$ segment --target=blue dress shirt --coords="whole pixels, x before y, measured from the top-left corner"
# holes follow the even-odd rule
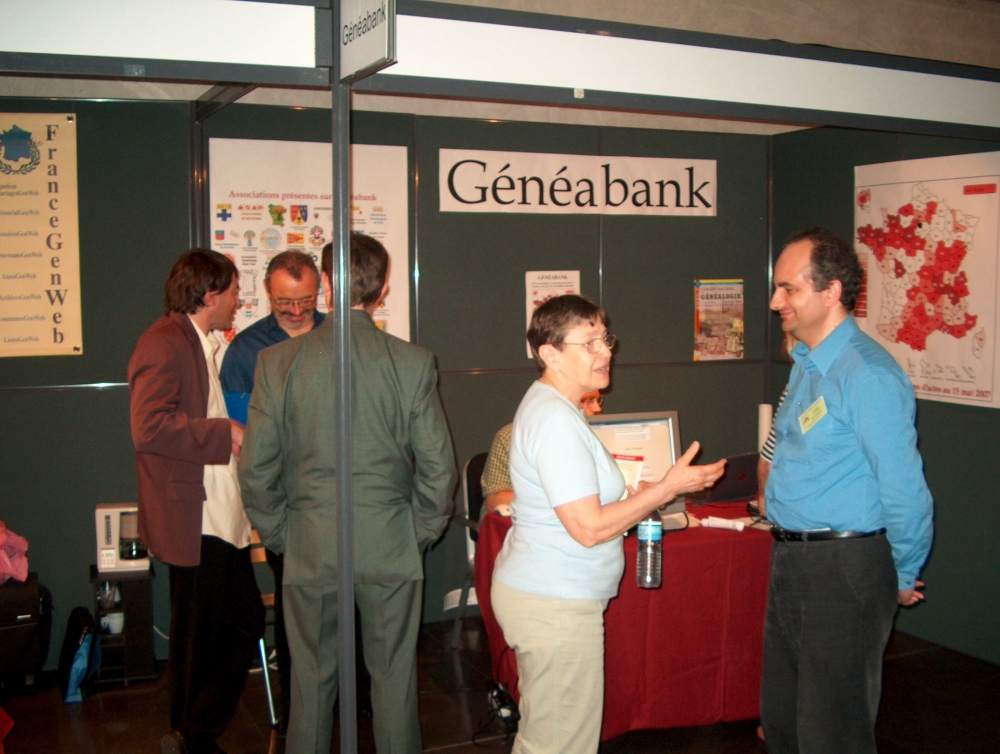
[[[852,315],[812,350],[800,342],[792,351],[794,363],[789,382],[788,394],[775,419],[777,443],[766,490],[768,517],[777,525],[792,530],[873,531],[885,527],[897,570],[899,589],[912,589],[930,550],[932,535],[932,499],[925,481],[915,426],[916,402],[910,380],[887,351],[859,329]],[[803,431],[800,418],[822,398],[827,414]]]
[[[258,354],[264,348],[289,339],[289,335],[279,326],[273,313],[237,334],[226,350],[220,372],[220,380],[224,393],[230,417],[246,424],[247,405],[254,386],[254,376]],[[313,310],[314,327],[323,322],[325,315],[317,310]]]

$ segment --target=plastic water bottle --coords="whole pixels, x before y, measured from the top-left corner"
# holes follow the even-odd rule
[[[640,588],[651,589],[659,588],[661,584],[662,546],[662,523],[658,511],[654,509],[651,514],[638,524],[637,579],[637,583]]]

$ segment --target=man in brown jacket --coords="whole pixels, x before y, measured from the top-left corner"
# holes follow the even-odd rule
[[[236,709],[264,622],[264,612],[249,556],[250,526],[242,507],[236,472],[236,457],[242,444],[243,428],[227,416],[214,358],[218,344],[209,333],[230,328],[239,303],[238,274],[231,260],[213,251],[194,248],[180,257],[171,270],[166,283],[164,314],[140,338],[128,368],[131,403],[131,430],[136,451],[140,535],[151,553],[169,565],[171,608],[168,671],[171,702],[171,732],[161,740],[161,754],[217,754],[217,741]]]

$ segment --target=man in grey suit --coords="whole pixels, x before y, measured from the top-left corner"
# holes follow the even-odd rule
[[[421,617],[424,550],[439,537],[447,522],[457,477],[451,440],[436,387],[437,379],[433,353],[380,331],[371,316],[387,293],[388,254],[378,241],[365,235],[351,234],[351,328],[355,597],[360,613],[366,665],[372,677],[373,718],[377,751],[381,754],[417,753],[422,750],[417,704],[416,646]],[[337,535],[333,385],[334,364],[332,317],[309,333],[263,350],[258,359],[239,471],[245,509],[266,546],[285,555],[284,585],[285,621],[292,658],[291,712],[286,749],[290,754],[329,754],[338,684],[337,629]],[[332,306],[332,253],[323,254],[322,281],[328,304]]]

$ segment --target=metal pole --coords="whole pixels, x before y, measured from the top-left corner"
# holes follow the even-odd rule
[[[773,283],[774,237],[774,222],[773,213],[774,209],[773,142],[774,136],[768,138],[767,161],[767,242],[768,249],[766,279],[767,288],[765,300],[765,341],[763,403],[770,403],[770,394],[772,351],[772,336],[773,318],[769,305]]]
[[[340,0],[332,2],[333,63],[332,70],[333,230],[333,308],[329,315],[333,317],[335,367],[334,381],[335,393],[336,481],[338,512],[338,637],[340,724],[340,753],[356,754],[357,746],[354,597],[351,393],[350,327],[350,84],[341,82],[341,70],[337,32],[340,18]]]
[[[189,232],[189,247],[209,247],[208,225],[206,221],[208,217],[207,174],[207,159],[203,123],[198,117],[196,102],[190,105],[190,139],[191,171],[189,189],[190,209]]]

